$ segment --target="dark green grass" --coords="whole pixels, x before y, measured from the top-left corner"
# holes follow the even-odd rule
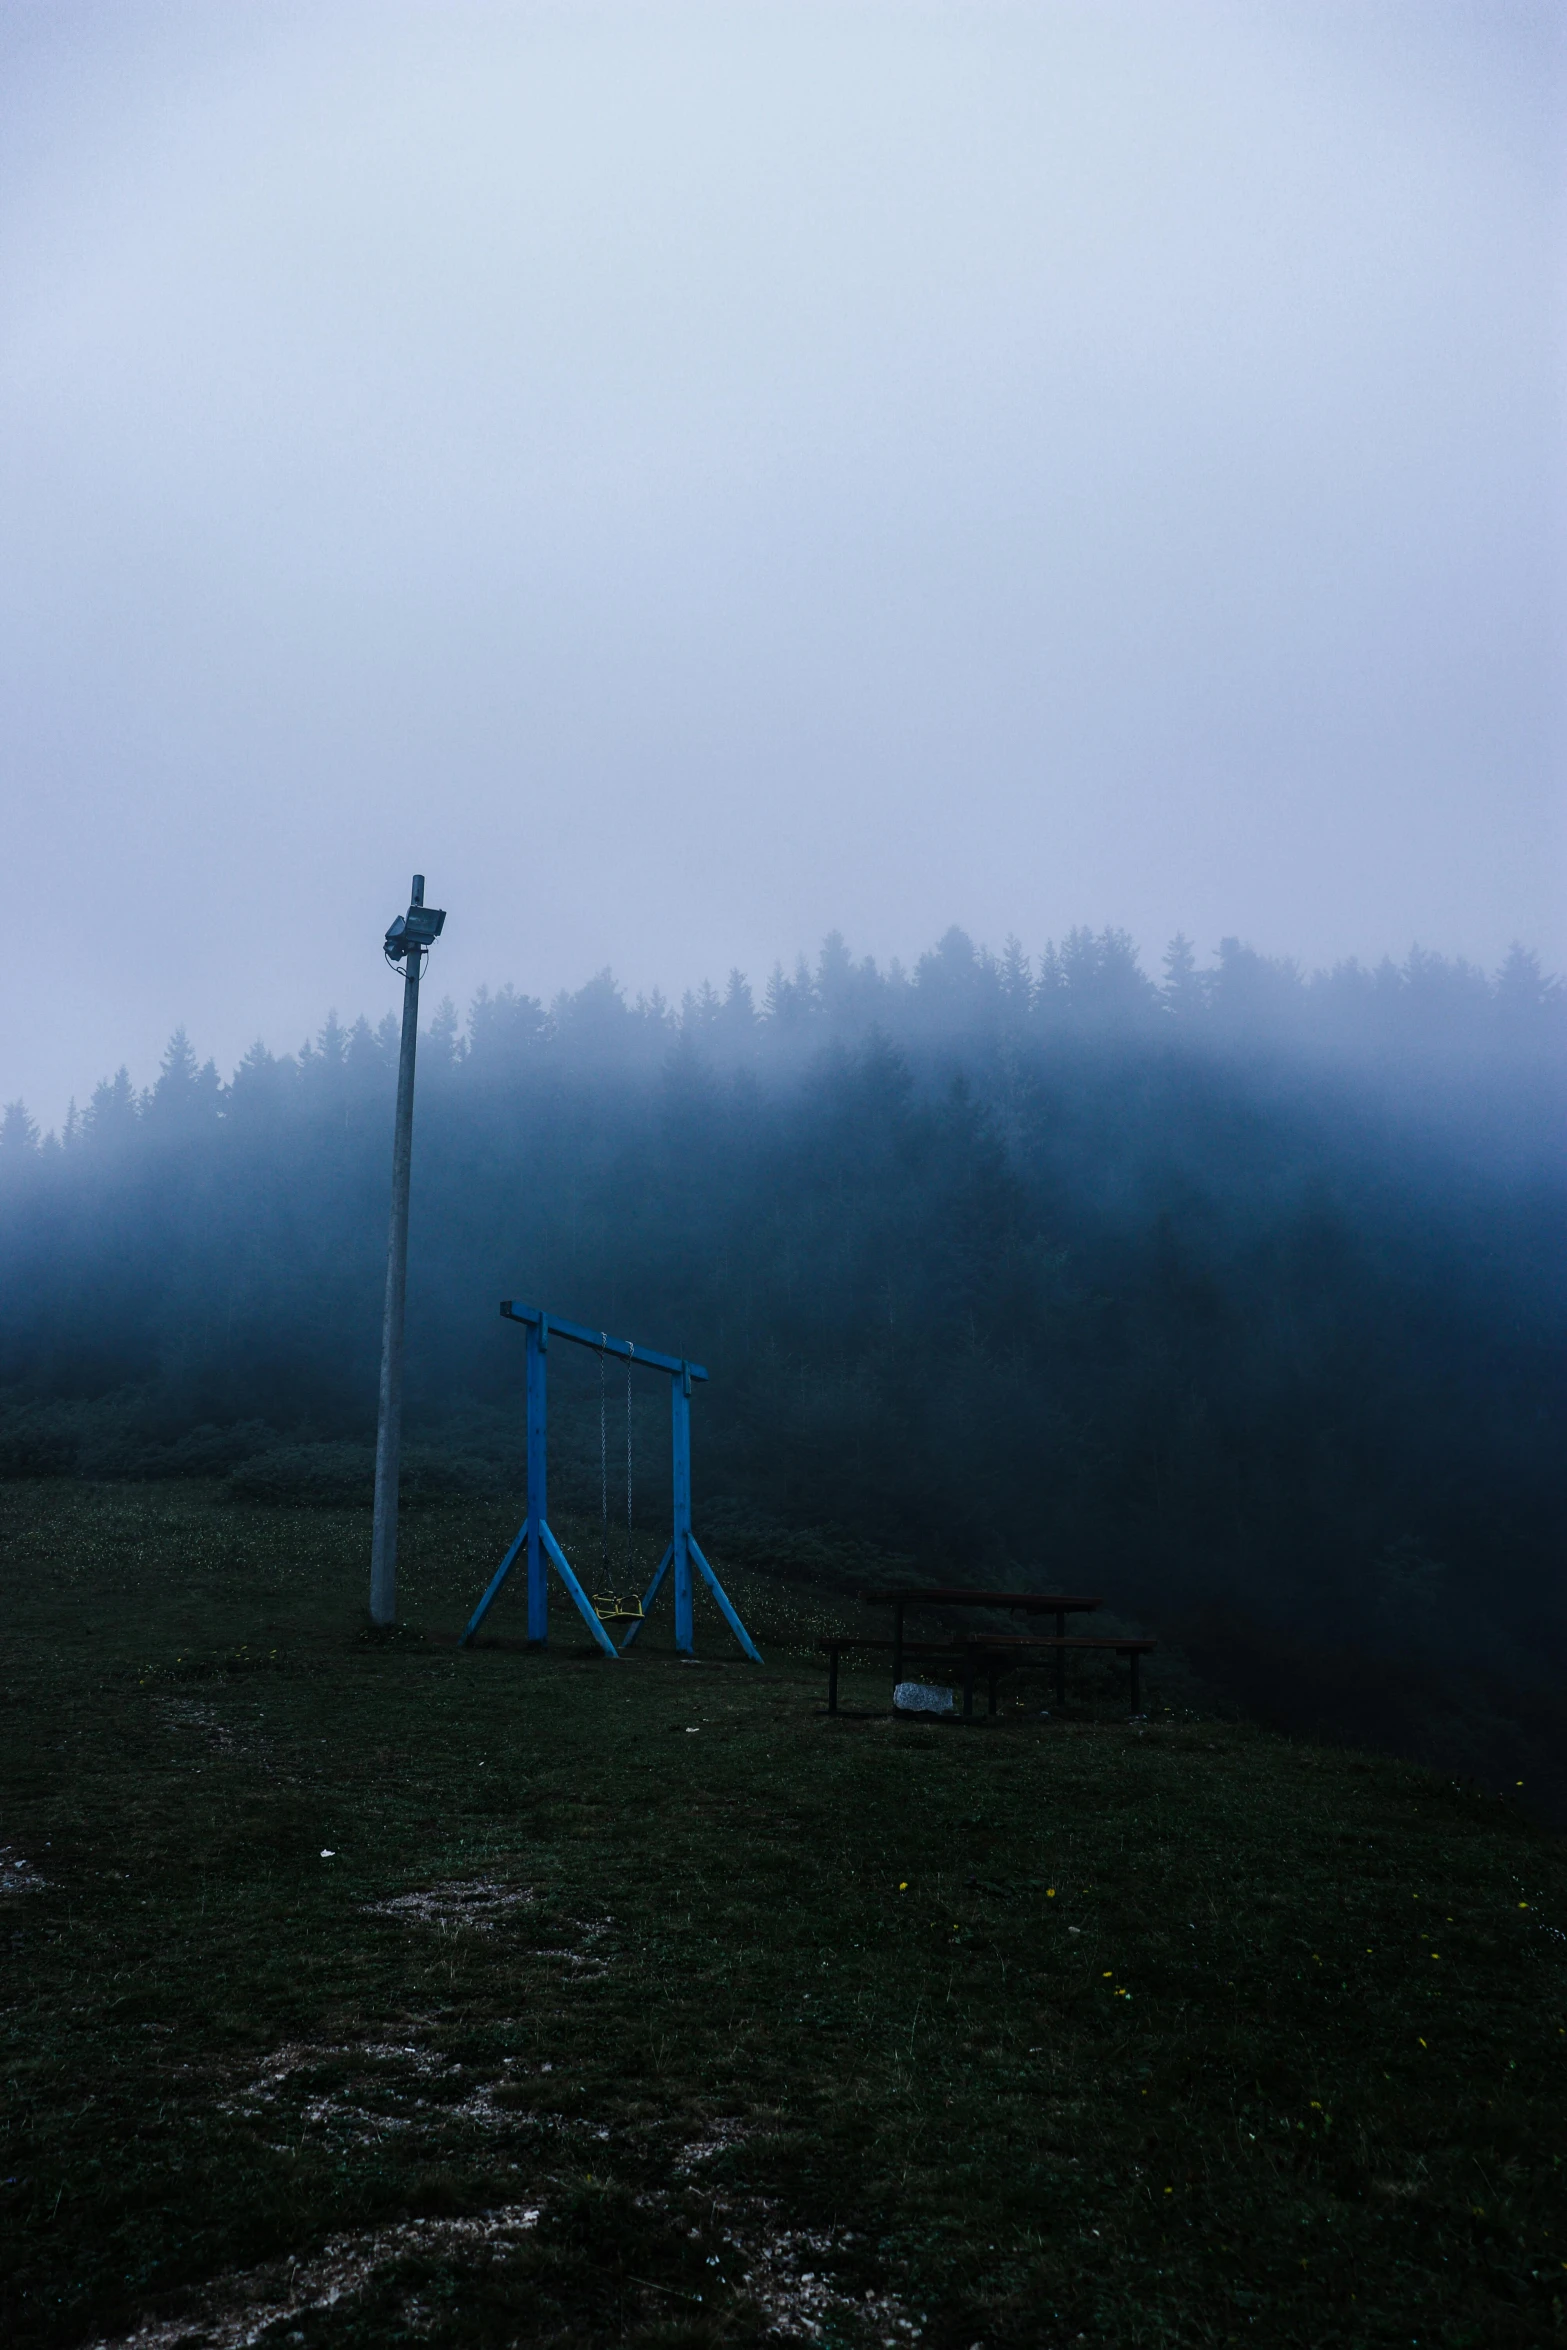
[[[694,1668],[656,1644],[624,1666],[595,1662],[557,1601],[554,1654],[450,1646],[510,1528],[500,1508],[442,1504],[404,1519],[405,1633],[378,1640],[364,1630],[365,1515],[234,1506],[198,1487],[5,1489],[5,1844],[46,1882],[5,1896],[4,2338],[20,2345],[79,2342],[184,2314],[195,2344],[231,2306],[278,2311],[266,2340],[318,2343],[715,2343],[760,2340],[779,2311],[804,2311],[825,2343],[1050,2344],[1532,2345],[1567,2337],[1567,1870],[1561,1845],[1492,1794],[1172,1710],[1130,1727],[1108,1678],[1065,1723],[1019,1712],[975,1729],[890,1722],[883,1682],[850,1675],[836,1723],[809,1643],[833,1602],[736,1576],[769,1666],[744,1667],[709,1614]],[[401,1894],[479,1881],[482,1915],[376,1912]],[[485,2240],[456,2222],[526,2208],[537,2221]],[[355,2274],[327,2303],[326,2247]],[[514,1642],[520,1604],[492,1620]]]

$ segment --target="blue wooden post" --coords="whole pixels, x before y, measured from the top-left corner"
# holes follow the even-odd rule
[[[673,1553],[675,1643],[677,1650],[688,1655],[694,1651],[694,1626],[690,1545],[691,1524],[690,1401],[691,1385],[689,1365],[682,1362],[679,1374],[672,1379]]]
[[[534,1643],[546,1642],[548,1631],[548,1561],[541,1534],[547,1519],[547,1316],[541,1312],[537,1322],[526,1327],[526,1428],[528,1496],[527,1545],[528,1639]]]

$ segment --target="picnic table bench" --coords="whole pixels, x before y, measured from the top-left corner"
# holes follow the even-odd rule
[[[1055,1654],[1059,1703],[1066,1651],[1111,1651],[1130,1660],[1132,1711],[1139,1711],[1141,1657],[1156,1648],[1153,1639],[1110,1636],[1039,1636],[959,1633],[940,1641],[874,1639],[859,1635],[836,1635],[819,1638],[817,1645],[829,1658],[828,1714],[837,1715],[840,1656],[844,1650],[893,1651],[896,1687],[905,1655],[960,1660],[963,1671],[963,1718],[972,1719],[976,1667],[984,1672],[988,1687],[988,1714],[996,1715],[998,1682],[1002,1672],[1019,1668],[1035,1653]]]

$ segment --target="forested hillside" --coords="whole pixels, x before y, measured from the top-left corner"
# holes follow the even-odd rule
[[[758,1009],[740,976],[681,1005],[626,1000],[608,975],[548,1007],[507,990],[437,1014],[421,1045],[409,1315],[411,1466],[429,1479],[515,1484],[522,1339],[495,1311],[512,1294],[707,1363],[696,1423],[699,1514],[761,1550],[854,1539],[919,1561],[1085,1582],[1156,1618],[1219,1603],[1259,1623],[1348,1632],[1369,1650],[1469,1657],[1522,1681],[1567,1653],[1560,1566],[1567,1523],[1562,991],[1520,953],[1494,979],[1436,957],[1307,979],[1230,943],[1207,974],[1178,940],[1156,986],[1118,933],[1076,934],[1033,967],[1017,947],[992,959],[955,931],[910,974],[855,962],[833,938],[814,969],[775,974]],[[391,1011],[275,1059],[258,1044],[226,1083],[177,1035],[155,1086],[138,1098],[122,1072],[47,1142],[13,1105],[0,1150],[0,1437],[11,1474],[239,1472],[248,1489],[361,1470],[373,1427],[396,1031]],[[555,1461],[573,1499],[598,1503],[597,1369],[556,1368]],[[667,1468],[656,1384],[637,1404],[638,1508],[656,1513]],[[624,1444],[620,1389],[606,1399],[612,1452]]]

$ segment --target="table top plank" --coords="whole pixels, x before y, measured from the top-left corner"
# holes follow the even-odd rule
[[[862,1590],[858,1595],[863,1603],[873,1605],[906,1605],[967,1606],[1035,1613],[1091,1612],[1103,1605],[1102,1597],[1021,1592],[976,1591],[972,1589],[910,1586]]]
[[[905,1655],[936,1654],[947,1656],[969,1649],[984,1652],[1012,1653],[1019,1650],[1112,1649],[1125,1653],[1135,1649],[1150,1651],[1157,1645],[1152,1637],[1124,1635],[1070,1636],[1062,1637],[972,1633],[956,1633],[944,1641],[905,1639],[901,1645]],[[890,1639],[878,1639],[849,1634],[821,1635],[815,1644],[822,1649],[892,1650],[899,1645]]]

